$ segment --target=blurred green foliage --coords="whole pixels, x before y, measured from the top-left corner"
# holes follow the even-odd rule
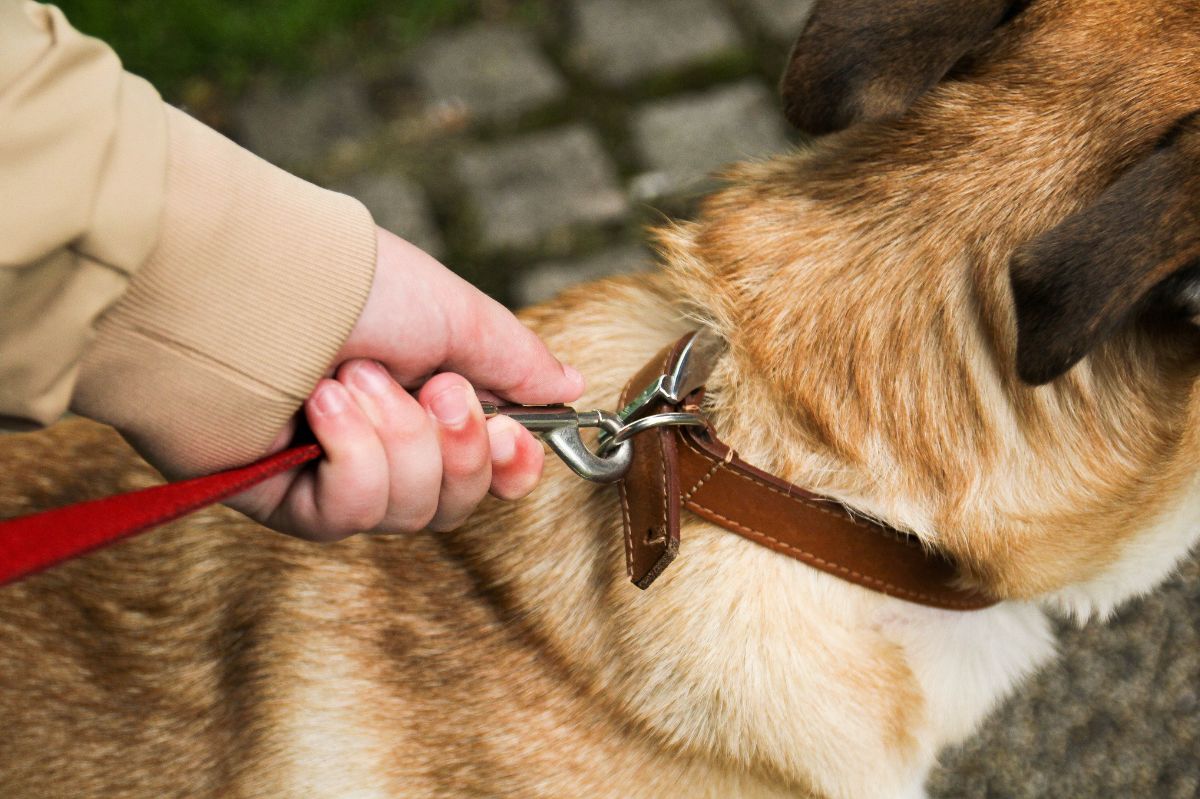
[[[413,43],[436,26],[461,19],[475,6],[470,0],[227,0],[57,0],[74,26],[111,44],[130,71],[150,79],[168,98],[177,98],[186,81],[199,77],[236,92],[250,75],[267,67],[279,71],[303,72],[314,68],[323,58],[368,39],[397,49]]]

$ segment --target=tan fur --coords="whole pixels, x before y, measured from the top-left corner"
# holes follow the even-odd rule
[[[853,587],[687,516],[679,560],[644,594],[625,580],[615,491],[581,482],[553,463],[542,486],[520,504],[490,503],[454,534],[359,538],[323,548],[265,532],[228,510],[212,510],[1,591],[0,793],[9,796],[862,796],[920,781],[937,748],[966,734],[977,717],[948,718],[904,630],[961,622]],[[715,425],[747,460],[917,534],[963,561],[974,579],[1009,599],[1040,598],[1098,577],[1131,554],[1140,534],[1183,501],[1196,476],[1200,439],[1194,340],[1130,326],[1049,387],[1031,388],[1017,381],[1008,260],[1016,247],[1087,203],[1193,105],[1200,72],[1200,14],[1190,2],[1130,2],[1117,19],[1108,0],[1035,4],[997,66],[934,90],[899,121],[831,136],[811,150],[738,168],[696,221],[660,230],[664,271],[577,289],[524,317],[563,359],[586,367],[590,388],[580,406],[611,407],[623,382],[655,351],[698,323],[714,326],[731,345],[710,383]],[[0,440],[0,516],[145,485],[153,476],[108,430],[73,420],[39,434]]]

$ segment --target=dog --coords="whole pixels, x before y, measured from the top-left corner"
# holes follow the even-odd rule
[[[589,366],[584,406],[611,407],[627,379],[661,347],[700,326],[728,343],[709,381],[705,414],[746,461],[913,535],[959,564],[965,579],[1002,602],[966,613],[923,607],[848,584],[685,514],[679,559],[644,593],[626,581],[616,494],[551,465],[540,488],[519,504],[488,504],[455,533],[356,538],[324,548],[267,533],[229,509],[212,509],[1,590],[0,791],[4,796],[687,797],[917,797],[940,749],[968,737],[997,703],[1054,654],[1049,610],[1088,620],[1157,585],[1188,551],[1200,529],[1198,364],[1200,129],[1190,116],[1200,105],[1200,5],[1181,0],[1047,0],[1015,3],[986,0],[820,0],[794,51],[782,85],[788,117],[823,136],[801,151],[734,168],[694,219],[659,229],[660,271],[593,284],[526,312],[523,319],[567,360]],[[0,443],[0,516],[151,485],[157,476],[108,429],[79,419]]]

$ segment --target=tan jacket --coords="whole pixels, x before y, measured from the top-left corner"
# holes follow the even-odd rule
[[[12,430],[52,423],[68,409],[114,425],[149,458],[172,475],[211,470],[246,461],[261,453],[325,372],[362,308],[373,277],[375,239],[373,222],[361,203],[320,189],[269,165],[183,113],[164,104],[148,82],[124,72],[111,48],[74,30],[56,8],[18,0],[0,0],[0,428]]]

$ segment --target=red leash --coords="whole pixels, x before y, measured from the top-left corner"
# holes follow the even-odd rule
[[[81,503],[0,522],[0,585],[14,581],[64,561],[178,518],[241,492],[269,478],[319,458],[323,452],[316,443],[297,446],[264,458],[250,465],[214,474]]]

